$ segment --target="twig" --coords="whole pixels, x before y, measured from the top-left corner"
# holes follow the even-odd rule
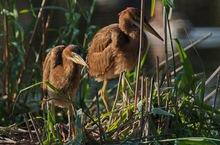
[[[204,102],[208,101],[216,92],[216,90],[213,90],[213,91],[209,93],[209,94],[204,97]]]
[[[208,38],[213,34],[211,33],[209,33],[205,35],[201,38],[191,44],[184,48],[184,51],[186,51],[191,48],[200,43]],[[160,62],[159,66],[161,67],[162,66],[166,63],[165,59],[164,61]],[[178,52],[174,54],[174,57],[175,57],[176,57],[180,54]],[[173,56],[172,56],[167,59],[170,60],[173,58]]]
[[[21,83],[22,82],[24,73],[26,69],[25,70],[27,63],[27,62],[30,52],[33,42],[34,38],[35,38],[38,26],[39,25],[42,14],[43,8],[46,2],[46,0],[43,0],[41,4],[41,7],[38,14],[37,21],[36,20],[35,26],[33,32],[29,41],[29,46],[27,51],[26,54],[23,68],[22,69],[21,74],[20,72],[17,82],[19,88]]]
[[[152,76],[151,81],[150,87],[150,91],[149,98],[150,96],[149,101],[149,106],[148,111],[151,112],[152,108],[152,100],[153,96],[154,84],[154,79]]]
[[[158,107],[161,107],[161,103],[160,90],[160,82],[159,67],[159,58],[157,55],[156,60],[156,73],[157,87],[157,97]],[[161,118],[159,115],[158,122],[158,129],[161,123]]]
[[[150,135],[150,129],[149,124],[150,126],[149,122],[150,114],[152,107],[152,101],[154,86],[154,79],[152,76],[151,80],[150,87],[149,97],[147,97],[148,102],[145,103],[149,104],[147,106],[149,107],[145,109],[147,109],[147,112],[146,117],[147,115],[146,120],[146,126],[145,124],[146,128],[145,126],[146,130],[145,128],[146,132],[145,135],[148,136]]]
[[[47,18],[46,23],[45,22],[43,11],[43,7],[45,4],[45,2],[44,2],[41,7],[40,12],[41,10],[41,14],[38,14],[38,16],[40,15],[39,19],[40,17],[42,21],[42,37],[41,46],[37,54],[39,55],[36,56],[35,63],[38,63],[41,57],[41,64],[43,64],[44,57],[45,53],[45,47],[46,49],[45,45],[47,37],[49,26],[49,25],[51,21],[53,10],[50,13]],[[35,68],[32,69],[32,74],[30,78],[30,83],[35,74]],[[29,92],[27,92],[25,96],[25,102],[29,94]],[[44,95],[42,90],[42,92],[42,98]],[[33,44],[29,44],[31,48],[31,46]],[[34,25],[37,27],[39,26]],[[36,37],[34,36],[33,36],[34,38]],[[39,25],[38,23],[37,25]]]
[[[217,74],[220,70],[220,65],[206,81],[205,84],[206,86]]]
[[[40,137],[40,135],[38,131],[38,129],[36,125],[33,117],[31,113],[30,112],[28,113],[34,128],[36,132],[37,137],[40,144],[43,145],[43,143]]]
[[[217,97],[218,95],[218,90],[220,82],[220,74],[219,72],[216,86],[216,90],[215,88],[216,91],[214,100],[213,105],[212,115],[213,117],[213,113],[216,106]]]
[[[182,70],[183,69],[183,65],[181,65],[181,66],[175,69],[176,70],[171,72],[171,76],[172,76],[176,73]]]
[[[4,56],[6,61],[6,65],[5,80],[5,91],[9,98],[10,95],[11,97],[9,88],[10,80],[10,54],[9,56],[10,51],[8,43],[8,17],[5,13],[4,18],[4,36],[5,52],[5,56]]]
[[[144,121],[145,123],[144,118],[144,112],[145,108],[144,110],[145,106],[144,105],[147,103],[143,104],[142,104],[141,108],[141,112],[140,125],[140,137],[141,139],[143,134],[144,128]],[[144,98],[144,91],[145,87],[144,78],[142,75],[141,80],[141,102]]]
[[[167,20],[168,22],[167,17],[168,19],[167,15],[166,6],[164,6],[163,9],[163,18],[164,34],[164,47],[165,51],[164,49],[165,53],[165,64],[166,76],[167,88],[171,87],[170,86],[170,75],[168,67],[168,51],[167,36]],[[168,93],[167,91],[166,101],[165,108],[167,112],[169,109],[169,100],[170,96],[169,93],[170,95],[169,91],[170,93],[169,89],[167,89]],[[168,116],[165,116],[165,124],[164,122],[165,126],[164,130],[166,133],[168,129],[169,119],[168,121]],[[172,58],[174,59],[173,56]]]
[[[156,60],[156,76],[157,80],[156,78],[157,82],[157,91],[158,103],[158,107],[162,106],[160,104],[161,101],[160,100],[160,87],[159,89],[160,85],[159,87],[160,82],[159,84],[160,79],[159,74],[159,58],[157,55]]]
[[[163,9],[164,10],[163,13],[163,19],[164,33],[164,46],[165,60],[165,66],[167,81],[167,86],[169,89],[170,83],[169,73],[168,64],[168,60],[169,62],[168,57],[168,45],[167,40],[168,42],[167,37],[167,13],[165,5]],[[166,110],[168,110],[168,103],[166,103]],[[168,95],[167,96],[168,98]]]
[[[11,144],[17,144],[17,142],[8,138],[3,138],[6,140],[0,140],[0,144],[6,144],[4,145]]]
[[[217,72],[218,74],[220,70],[220,66],[219,66],[210,77],[206,80],[205,85],[209,85],[207,84],[211,82],[210,81],[217,75]],[[214,90],[206,96],[204,98],[204,102],[205,102],[211,98],[216,92],[216,89]]]
[[[31,131],[30,126],[28,122],[26,114],[23,114],[23,117],[27,127],[29,134],[31,142],[33,141],[33,136]]]
[[[146,100],[145,107],[146,112],[150,111],[148,109],[149,104],[148,103],[149,99],[148,101],[149,97],[148,91],[149,93],[148,84],[148,80],[149,80],[146,76],[145,81],[145,96]]]
[[[51,24],[51,19],[53,14],[53,10],[51,11],[50,12],[47,17],[46,23],[44,23],[44,15],[41,16],[42,20],[42,33],[43,31],[42,36],[41,48],[38,54],[41,54],[42,57],[42,61],[41,61],[43,65],[43,62],[45,54],[45,47],[46,49],[45,45],[47,38],[49,28],[50,22]],[[40,57],[39,55],[38,60],[37,58],[35,62],[38,62],[39,61],[39,57]]]
[[[145,90],[146,88],[145,95],[146,100],[145,107],[146,113],[145,128],[145,135],[147,135],[148,137],[149,133],[149,112],[148,108],[149,104],[149,97],[148,90],[149,92],[148,85],[148,78],[145,78]]]
[[[215,96],[214,101],[212,107],[211,117],[209,118],[211,118],[209,126],[209,130],[208,128],[209,132],[210,132],[212,124],[212,120],[214,115],[214,111],[216,106],[217,97],[218,95],[218,91],[220,80],[220,74],[218,74],[218,77],[215,91]]]
[[[114,139],[118,140],[119,138],[118,139],[119,135],[119,131],[120,133],[124,131],[121,131],[122,127],[120,126],[118,126],[114,136]],[[119,111],[118,116],[121,116],[122,111]],[[127,127],[126,126],[126,128],[127,128]]]
[[[122,105],[125,111],[126,110],[127,110],[126,113],[127,111],[126,115],[127,117],[125,118],[128,118],[129,111],[128,110],[130,109],[126,109],[126,105],[127,106],[129,101],[128,100],[127,90],[126,89],[127,85],[125,79],[125,72],[122,72],[122,78],[121,82],[122,86],[122,96],[123,100],[122,98],[123,102],[122,104],[124,105]]]
[[[138,60],[137,73],[136,80],[135,93],[135,97],[134,108],[134,112],[136,112],[137,105],[138,99],[138,94],[139,90],[138,92],[139,84],[139,79],[140,71],[141,55],[141,51],[143,47],[143,26],[144,10],[144,0],[141,0],[141,10],[140,25],[140,38],[139,51]]]
[[[116,95],[112,108],[112,113],[114,110],[116,105],[116,101],[117,102],[120,90],[120,86],[122,79],[122,77],[123,73],[120,73],[119,80],[118,82]],[[111,113],[109,121],[109,123],[108,128],[112,122],[112,115],[114,114]]]
[[[29,45],[32,45],[34,38],[35,38],[38,26],[40,23],[41,18],[43,10],[43,8],[46,2],[46,0],[43,0],[41,4],[41,7],[38,14],[37,21],[36,21],[34,29],[29,42]]]

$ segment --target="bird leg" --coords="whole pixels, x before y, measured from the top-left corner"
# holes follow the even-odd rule
[[[68,135],[68,140],[71,140],[74,136],[75,138],[75,130],[73,117],[74,113],[72,106],[70,105],[68,108],[68,130],[69,128]]]
[[[105,80],[104,80],[102,89],[101,90],[101,96],[104,103],[105,107],[108,113],[109,111],[110,113],[110,107],[108,101],[109,103],[107,96],[107,90],[106,92],[107,86],[107,82],[109,81]]]

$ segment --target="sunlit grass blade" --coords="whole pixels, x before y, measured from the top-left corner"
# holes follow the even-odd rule
[[[191,80],[194,75],[194,72],[191,64],[190,61],[187,56],[186,53],[185,53],[183,48],[178,39],[174,39],[176,43],[178,50],[180,58],[180,60],[183,66],[186,73],[186,74],[188,81]]]
[[[151,0],[151,14],[150,12],[152,18],[153,14],[154,16],[155,5],[155,1],[157,0]]]
[[[182,79],[183,79],[183,82],[186,88],[189,88],[186,90],[192,90],[193,92],[194,94],[195,92],[195,86],[194,82],[195,83],[194,81],[197,79],[194,76],[194,71],[189,59],[184,51],[184,50],[180,43],[178,39],[174,39],[176,43],[178,49],[180,60],[183,66],[184,72]]]
[[[209,138],[203,137],[189,137],[187,138],[179,138],[177,139],[180,145],[185,145],[185,144],[189,145],[193,145],[197,144],[202,145],[215,145],[220,143],[220,139]]]
[[[180,89],[179,89],[181,85],[181,81],[182,75],[184,73],[181,72],[177,74],[174,80],[174,82],[172,92],[171,98],[174,103],[180,95],[182,95],[183,91]],[[178,91],[179,96],[177,94]]]
[[[152,112],[154,115],[158,115],[156,114],[160,115],[173,116],[174,116],[174,115],[170,113],[165,110],[164,110],[161,108],[152,108]]]
[[[43,143],[46,145],[49,144],[53,144],[51,143],[57,142],[55,141],[59,139],[59,137],[57,135],[57,134],[54,128],[55,122],[56,124],[55,113],[54,115],[50,109],[47,109],[47,119],[45,124],[44,127],[46,137]]]
[[[62,96],[64,97],[60,99],[61,98],[57,99],[59,98],[48,98],[51,99],[56,99],[62,101],[64,101],[74,103],[75,106],[75,104],[76,103],[72,102],[72,100],[68,98],[64,93],[63,95],[63,92],[55,87],[50,83],[47,81],[43,83],[47,83],[45,84],[57,93]]]
[[[147,141],[142,143],[171,143],[177,145],[175,144],[182,145],[215,145],[219,144],[220,140],[220,139],[211,138],[201,137],[185,137],[181,138],[167,139],[156,140],[154,141]]]
[[[167,6],[171,8],[175,8],[174,0],[162,0],[162,4],[166,7]]]

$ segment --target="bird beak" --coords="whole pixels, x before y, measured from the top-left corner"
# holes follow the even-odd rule
[[[88,67],[86,63],[81,56],[76,53],[72,52],[72,57],[70,58],[72,61],[85,67]]]
[[[144,20],[143,27],[143,28],[146,34],[146,31],[150,32],[152,34],[162,41],[163,41],[163,39],[151,26],[146,20]]]
[[[145,33],[148,32],[149,32],[155,36],[162,41],[163,41],[163,39],[151,26],[147,21],[148,20],[144,19],[143,28]],[[133,22],[134,24],[140,28],[140,19],[138,19],[138,22],[134,21]]]

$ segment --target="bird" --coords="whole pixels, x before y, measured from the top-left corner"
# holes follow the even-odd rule
[[[103,81],[103,85],[101,91],[101,96],[108,113],[110,109],[106,92],[107,81],[114,78],[118,77],[120,73],[133,70],[136,65],[137,65],[138,61],[139,48],[140,38],[140,9],[129,7],[122,11],[118,14],[119,18],[118,23],[111,24],[100,29],[95,35],[90,43],[88,47],[88,52],[86,57],[86,61],[88,65],[88,69],[90,76],[95,77],[97,82]],[[155,36],[162,41],[164,40],[161,37],[150,25],[144,16],[144,21],[143,26],[144,32],[149,32]],[[142,57],[146,51],[147,43],[148,43],[146,35],[143,35],[143,46],[141,56]]]
[[[47,55],[43,64],[43,82],[47,81],[56,88],[61,91],[62,95],[58,93],[51,88],[46,85],[46,83],[43,83],[43,90],[44,94],[47,98],[47,99],[50,104],[51,108],[51,112],[54,113],[54,106],[57,106],[68,109],[67,116],[68,114],[68,139],[71,139],[74,135],[74,123],[73,118],[74,112],[71,105],[71,102],[76,100],[76,94],[80,84],[80,76],[82,68],[82,66],[86,67],[87,65],[85,61],[83,59],[79,54],[80,52],[80,48],[76,45],[71,44],[67,46],[61,45],[57,46],[51,49]],[[67,101],[69,99],[72,101]]]

